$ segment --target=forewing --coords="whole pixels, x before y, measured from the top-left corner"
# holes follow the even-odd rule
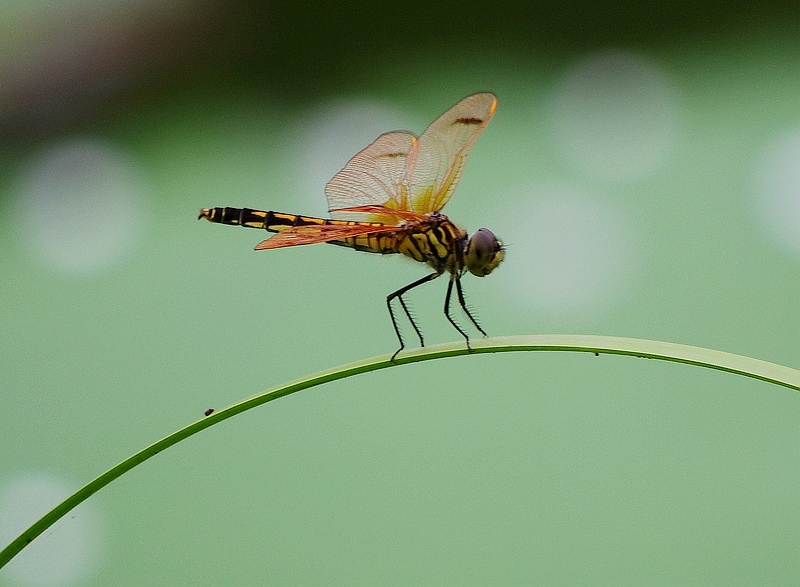
[[[391,226],[397,227],[405,222],[422,222],[428,219],[426,215],[413,212],[403,209],[394,209],[381,206],[368,205],[335,210],[337,214],[348,215],[346,216],[356,215],[361,218],[370,218],[369,222],[375,222]]]
[[[331,215],[337,219],[353,219],[345,214],[336,210],[366,206],[383,206],[395,209],[399,208],[402,200],[401,189],[406,172],[406,164],[408,153],[417,138],[411,133],[401,131],[386,133],[378,137],[374,142],[350,159],[344,168],[334,175],[325,188]]]
[[[460,178],[465,159],[489,122],[496,109],[497,98],[492,93],[478,93],[465,98],[433,122],[417,140],[418,144],[408,158],[405,179],[409,201],[408,209],[422,214],[441,210],[449,200]]]
[[[389,232],[397,228],[390,226],[374,226],[363,224],[355,224],[353,225],[313,225],[292,227],[281,231],[256,245],[255,250],[263,250],[333,241],[364,234],[379,232]]]

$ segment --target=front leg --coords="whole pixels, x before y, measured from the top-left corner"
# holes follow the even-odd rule
[[[460,281],[457,277],[456,282],[457,293],[460,305],[465,313],[478,330],[482,333],[484,337],[488,336],[471,313],[467,305],[466,305]]]
[[[466,340],[467,348],[471,351],[469,343],[469,338],[465,331],[459,326],[451,315],[449,309],[453,283],[454,281],[456,284],[458,294],[462,307],[464,307],[459,277],[452,273],[448,286],[445,301],[444,312],[448,320],[465,339]],[[470,316],[470,317],[474,324],[474,319]]]

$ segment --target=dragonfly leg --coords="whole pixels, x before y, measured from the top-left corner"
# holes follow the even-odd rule
[[[449,281],[445,301],[444,312],[448,320],[466,340],[467,347],[470,351],[469,338],[465,331],[460,327],[450,314],[449,310],[453,283],[455,281],[457,288],[458,296],[463,308],[463,295],[461,289],[459,278],[454,275],[452,275]],[[470,315],[470,318],[474,321]]]
[[[456,279],[456,283],[457,293],[460,305],[463,310],[467,316],[477,329],[484,337],[488,336],[471,313],[466,304],[465,301],[460,281],[460,279]]]
[[[398,300],[404,312],[408,318],[418,337],[420,341],[420,345],[424,346],[423,336],[411,312],[402,296],[398,296]],[[402,346],[402,340],[401,343]]]
[[[405,346],[392,306],[392,301],[396,298],[398,298],[400,305],[415,331],[420,341],[421,346],[424,346],[424,342],[423,337],[402,296],[411,289],[428,282],[440,276],[442,272],[434,272],[392,293],[387,296],[387,305],[394,329],[400,343],[400,347],[395,352],[390,359],[393,361],[397,355]]]

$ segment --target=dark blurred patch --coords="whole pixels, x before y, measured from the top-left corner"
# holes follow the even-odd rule
[[[109,12],[87,7],[68,18],[41,18],[41,27],[20,33],[22,52],[0,60],[0,148],[89,125],[135,108],[150,96],[198,91],[210,93],[254,86],[294,103],[333,89],[352,76],[353,71],[400,68],[413,57],[430,54],[453,58],[461,54],[490,51],[574,53],[600,46],[676,45],[695,39],[709,39],[741,30],[767,30],[800,22],[800,3],[793,1],[759,2],[639,2],[632,0],[612,2],[532,2],[524,0],[502,3],[413,0],[391,3],[343,0],[331,3],[305,2],[223,2],[219,0],[192,4],[192,11],[147,3],[146,7]]]

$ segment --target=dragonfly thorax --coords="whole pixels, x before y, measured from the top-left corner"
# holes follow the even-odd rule
[[[388,240],[393,241],[393,246],[389,247],[384,246],[382,252],[399,252],[416,260],[427,264],[440,273],[448,272],[458,277],[467,271],[482,278],[492,272],[503,260],[504,252],[502,242],[498,240],[492,232],[485,228],[478,229],[470,239],[467,232],[454,224],[444,215],[438,212],[427,214],[427,221],[409,221],[393,236],[389,236]]]

